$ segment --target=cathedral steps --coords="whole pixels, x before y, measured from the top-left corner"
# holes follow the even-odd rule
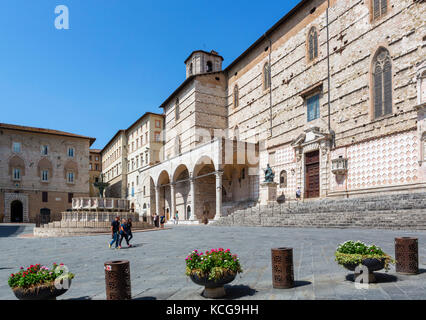
[[[415,230],[426,230],[426,193],[414,193],[412,194],[401,194],[360,198],[338,199],[327,199],[299,202],[291,202],[266,206],[256,206],[242,210],[237,210],[231,215],[219,219],[214,225],[228,226],[235,225],[241,226],[296,227],[352,228],[402,229]]]

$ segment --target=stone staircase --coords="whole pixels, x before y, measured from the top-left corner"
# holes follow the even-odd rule
[[[426,193],[410,193],[358,198],[313,200],[301,202],[294,201],[281,204],[276,203],[266,206],[257,205],[246,209],[238,210],[227,216],[221,218],[212,224],[218,226],[253,226],[286,227],[363,228],[419,230],[426,230]]]

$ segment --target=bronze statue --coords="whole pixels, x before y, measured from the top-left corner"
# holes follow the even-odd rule
[[[264,182],[274,182],[274,177],[275,175],[272,170],[269,164],[267,164],[267,167],[264,171],[265,175],[265,179]]]
[[[94,186],[99,189],[100,198],[103,198],[104,192],[104,191],[109,185],[109,183],[105,182],[103,182],[103,174],[101,174],[100,177],[100,181],[94,182]]]

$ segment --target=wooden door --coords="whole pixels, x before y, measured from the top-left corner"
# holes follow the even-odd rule
[[[312,198],[319,197],[320,186],[319,175],[319,151],[316,151],[305,154],[306,175],[306,187],[305,198]]]

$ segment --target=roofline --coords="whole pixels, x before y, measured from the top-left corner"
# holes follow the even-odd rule
[[[84,139],[88,139],[90,143],[89,147],[95,142],[96,138],[90,137],[85,136],[67,132],[51,129],[34,127],[24,126],[12,124],[2,123],[0,123],[0,129],[14,130],[19,131],[36,133],[62,136],[71,138]]]
[[[224,73],[223,69],[222,71],[218,71],[206,73],[202,73],[189,76],[185,81],[183,81],[179,87],[162,103],[159,108],[163,108],[164,109],[166,105],[182,88],[190,82],[197,77],[202,76],[211,75],[215,74]]]
[[[126,129],[126,133],[133,127],[141,120],[145,117],[149,116],[147,115],[152,115],[157,116],[164,117],[164,114],[157,113],[151,112],[145,112],[142,116]]]
[[[229,65],[224,69],[224,71],[229,72],[229,70],[233,67],[240,61],[253,49],[266,39],[268,39],[268,36],[272,34],[275,30],[285,22],[292,16],[302,7],[309,2],[313,1],[311,0],[301,0],[300,2],[276,23],[269,29],[258,39]]]
[[[184,64],[186,64],[186,63],[194,53],[199,53],[197,52],[205,53],[207,54],[216,56],[222,59],[223,62],[224,58],[220,55],[217,53],[208,52],[203,50],[196,50],[194,51],[185,59]]]
[[[125,133],[125,130],[121,129],[117,131],[117,132],[108,142],[101,150],[100,153],[104,153],[103,152],[111,143],[119,134],[123,132]]]

